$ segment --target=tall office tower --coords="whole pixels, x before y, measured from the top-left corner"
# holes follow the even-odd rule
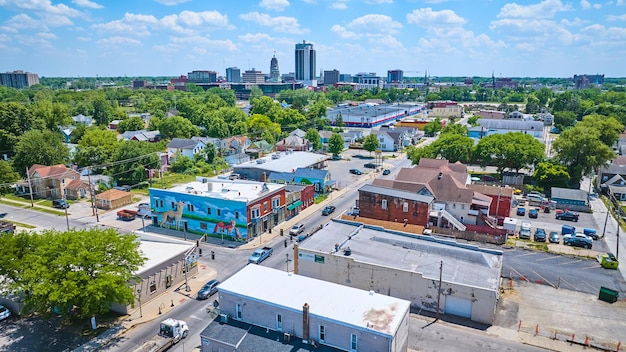
[[[230,67],[226,69],[226,78],[227,82],[236,83],[241,83],[241,73],[239,68],[235,67]]]
[[[243,79],[243,83],[248,83],[261,84],[265,82],[265,75],[260,71],[256,71],[253,67],[251,70],[247,70],[243,73],[242,77]]]
[[[199,70],[195,70],[193,71],[188,73],[188,80],[193,83],[213,83],[217,81],[217,73],[214,71]]]
[[[275,54],[271,60],[270,67],[270,81],[273,82],[280,82],[280,75],[278,61],[276,57],[275,58]]]
[[[17,70],[12,72],[0,73],[0,84],[8,87],[22,89],[39,83],[39,79],[38,74],[33,73],[25,72],[21,70]]]
[[[335,69],[331,71],[324,71],[323,77],[323,81],[324,85],[332,85],[339,82],[340,80],[340,72]]]
[[[399,69],[395,69],[397,70],[388,70],[387,83],[402,83],[403,81],[403,71]]]
[[[304,41],[300,44],[295,44],[295,79],[299,81],[301,80],[306,81],[310,81],[315,80],[316,64],[316,54],[313,48],[313,44],[307,43]]]

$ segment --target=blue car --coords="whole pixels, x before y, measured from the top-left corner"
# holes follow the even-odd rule
[[[518,207],[517,210],[517,215],[520,216],[524,216],[525,214],[525,208],[521,207]]]

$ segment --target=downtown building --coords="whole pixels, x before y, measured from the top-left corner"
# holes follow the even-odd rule
[[[315,85],[316,59],[316,53],[313,48],[313,44],[304,42],[295,45],[295,77],[296,81],[301,81],[305,82],[309,85]]]
[[[18,89],[27,88],[32,85],[39,84],[39,79],[38,74],[33,73],[25,72],[21,70],[17,70],[12,72],[0,73],[0,84],[12,88],[16,88]]]

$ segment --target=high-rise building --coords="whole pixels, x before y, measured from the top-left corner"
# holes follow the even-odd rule
[[[388,70],[387,82],[390,83],[402,83],[403,81],[403,71],[399,69],[395,69],[397,70]]]
[[[301,44],[299,43],[295,45],[295,79],[299,81],[310,81],[315,80],[316,64],[316,54],[313,48],[313,44],[303,41]]]
[[[324,77],[323,81],[324,85],[332,85],[340,81],[340,72],[335,69],[331,71],[324,71],[323,77]]]
[[[194,71],[188,73],[187,77],[188,77],[189,82],[194,83],[213,83],[217,82],[217,73],[213,71],[198,70],[194,70]]]
[[[280,75],[278,61],[276,57],[275,58],[275,54],[271,60],[270,67],[270,81],[273,82],[280,82]]]
[[[32,85],[39,84],[39,79],[38,74],[31,73],[22,71],[23,70],[18,70],[12,72],[0,73],[0,84],[8,87],[21,89],[26,88]]]
[[[226,69],[226,78],[227,82],[236,83],[241,83],[241,72],[239,68],[235,67],[230,67]]]
[[[265,75],[260,71],[256,71],[253,67],[251,70],[247,70],[243,73],[242,77],[243,79],[243,83],[247,83],[260,84],[265,82]]]

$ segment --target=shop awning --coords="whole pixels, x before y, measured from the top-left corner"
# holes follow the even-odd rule
[[[301,200],[299,200],[287,206],[287,210],[291,210],[290,211],[303,204]]]

